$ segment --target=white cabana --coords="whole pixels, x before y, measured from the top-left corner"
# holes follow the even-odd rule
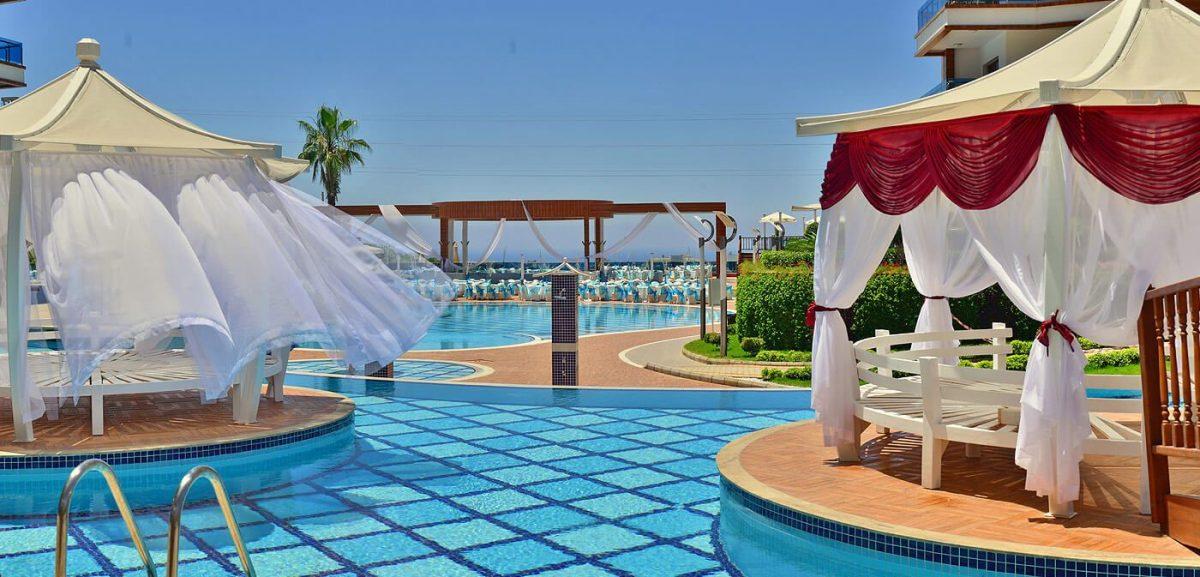
[[[1146,288],[1200,275],[1197,222],[1200,213],[1200,117],[1200,71],[1200,23],[1200,16],[1171,0],[1118,0],[1044,48],[994,73],[956,89],[908,103],[865,112],[797,119],[799,135],[839,134],[824,182],[815,269],[813,404],[824,426],[826,444],[845,447],[858,433],[851,408],[859,380],[845,324],[835,310],[852,306],[900,226],[913,282],[927,298],[918,326],[921,331],[949,331],[948,297],[963,297],[996,282],[1024,313],[1044,323],[1032,350],[1024,382],[1016,462],[1028,471],[1026,488],[1050,498],[1051,513],[1068,516],[1078,495],[1083,442],[1090,434],[1083,382],[1084,354],[1074,341],[1076,334],[1110,345],[1136,344],[1136,323]]]
[[[4,332],[7,369],[2,377],[11,397],[18,442],[33,439],[32,421],[44,412],[40,388],[32,385],[26,360],[30,273],[26,240],[31,243],[55,327],[61,336],[65,391],[51,391],[57,398],[75,396],[102,363],[117,354],[157,347],[168,337],[179,334],[198,375],[192,380],[208,399],[223,395],[242,370],[260,363],[265,351],[313,340],[343,352],[346,362],[358,367],[389,363],[414,344],[438,315],[438,307],[410,288],[412,276],[385,267],[360,238],[366,226],[280,182],[304,170],[305,162],[282,158],[277,145],[238,140],[207,132],[145,100],[98,67],[99,44],[87,38],[77,45],[80,66],[0,110],[0,202],[4,215]],[[427,264],[420,274],[440,274]],[[254,397],[260,382],[251,375]]]

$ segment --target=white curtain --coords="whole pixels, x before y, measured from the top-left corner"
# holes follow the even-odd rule
[[[438,254],[428,242],[422,237],[399,211],[392,205],[379,205],[380,212],[387,227],[394,239],[412,251],[429,258],[438,258]]]
[[[962,210],[936,189],[926,200],[913,210],[901,216],[901,228],[909,273],[918,291],[926,297],[917,320],[915,331],[919,333],[953,331],[953,326],[949,298],[962,298],[978,292],[995,283],[996,279],[967,230]],[[951,340],[914,343],[913,349],[955,348],[959,342]],[[939,362],[956,366],[958,359],[956,355],[944,355]]]
[[[524,202],[522,200],[522,207],[531,230],[541,246],[557,261],[567,260],[567,257],[561,253],[544,237]]]
[[[498,222],[496,230],[485,252],[473,264],[478,265],[487,263],[491,256],[497,248],[502,238],[506,219],[502,218]]]
[[[1079,335],[1108,344],[1131,344],[1136,338],[1136,323],[1145,291],[1153,274],[1151,262],[1134,264],[1127,246],[1129,219],[1089,205],[1088,196],[1115,195],[1090,178],[1067,151],[1056,120],[1052,119],[1041,150],[1037,167],[1025,183],[1008,200],[989,210],[965,212],[967,226],[1009,298],[1028,316],[1045,321],[1058,311],[1058,321]],[[1069,344],[1057,331],[1049,331],[1049,348],[1035,341],[1025,375],[1016,463],[1027,470],[1026,488],[1042,496],[1054,495],[1060,503],[1077,500],[1079,491],[1079,465],[1090,430],[1084,383],[1085,358],[1081,346]],[[1112,225],[1121,220],[1127,223],[1125,231]]]
[[[345,351],[346,359],[357,366],[390,362],[414,344],[437,315],[437,307],[414,292],[409,281],[384,266],[350,231],[362,224],[334,209],[322,209],[293,189],[268,181],[249,160],[113,154],[26,153],[25,179],[32,232],[50,306],[61,335],[73,384],[77,387],[113,352],[133,346],[152,346],[175,329],[181,330],[187,350],[201,372],[201,385],[209,398],[223,393],[242,364],[269,348],[317,339]]]
[[[880,262],[895,234],[900,218],[883,214],[870,205],[858,188],[824,213],[818,232],[817,248],[814,260],[814,300],[818,306],[840,310],[850,307],[861,293]],[[859,384],[853,350],[844,321],[837,311],[817,312],[813,332],[813,359],[812,404],[822,424],[825,444],[831,446],[855,442],[853,406]]]
[[[656,213],[648,213],[635,225],[627,235],[618,241],[607,246],[601,251],[592,256],[595,259],[611,259],[611,256],[616,254],[622,250],[634,240],[641,235],[644,231],[654,220],[657,215]]]
[[[697,241],[706,237],[708,235],[702,231],[690,222],[676,207],[673,203],[664,202],[663,204],[667,211],[671,216],[689,236],[692,240]],[[706,249],[718,250],[714,240],[709,240],[706,244]]]

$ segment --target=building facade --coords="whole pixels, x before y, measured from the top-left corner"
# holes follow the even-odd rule
[[[26,87],[23,47],[21,42],[2,37],[0,37],[0,89]],[[23,0],[0,0],[0,4],[6,4]]]
[[[1106,6],[1111,0],[927,0],[917,12],[916,56],[921,57],[941,57],[943,62],[941,82],[931,90],[930,94],[960,85],[999,69],[1042,47]],[[1200,0],[1179,0],[1193,10],[1200,11]]]

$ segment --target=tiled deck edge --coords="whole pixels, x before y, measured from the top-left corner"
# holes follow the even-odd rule
[[[250,439],[235,440],[199,445],[128,451],[102,451],[87,453],[48,455],[6,456],[0,457],[0,470],[62,468],[72,468],[88,459],[101,459],[112,465],[146,463],[236,454],[261,449],[283,446],[338,432],[352,426],[355,412],[351,410],[336,419],[312,427],[265,435]]]
[[[1200,567],[1171,559],[1156,559],[1139,556],[1098,552],[1069,550],[955,536],[896,526],[834,511],[790,497],[789,506],[755,493],[779,493],[754,479],[736,463],[741,450],[753,440],[793,425],[784,425],[749,434],[727,445],[717,456],[723,507],[726,499],[769,521],[827,539],[879,552],[940,564],[1020,575],[1070,577],[1200,577]]]

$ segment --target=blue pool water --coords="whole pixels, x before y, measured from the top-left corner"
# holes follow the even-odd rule
[[[807,391],[643,391],[469,386],[290,375],[288,384],[333,390],[348,395],[358,404],[354,437],[339,450],[336,440],[269,457],[259,452],[209,461],[237,488],[236,509],[259,575],[282,576],[460,577],[479,576],[597,577],[609,575],[715,577],[739,574],[728,563],[715,536],[720,495],[714,455],[726,443],[753,430],[811,417]],[[71,534],[70,568],[73,575],[136,575],[139,562],[117,518],[108,513],[78,520]],[[182,576],[239,576],[235,554],[215,505],[198,503],[184,513]],[[0,520],[0,576],[43,574],[52,568],[53,518],[23,515]],[[156,473],[157,467],[117,469],[127,487],[144,486],[136,500],[169,499],[179,472]],[[137,517],[157,559],[164,557],[167,510],[159,506],[141,509]],[[48,471],[37,483],[57,491],[67,471]],[[92,511],[106,508],[82,487],[78,508]]]
[[[550,308],[548,304],[495,303],[456,303],[450,305],[415,348],[419,350],[438,350],[501,346],[524,343],[540,338],[550,338]],[[685,326],[699,323],[699,309],[694,307],[650,305],[586,304],[580,306],[578,321],[580,334],[591,334]]]

